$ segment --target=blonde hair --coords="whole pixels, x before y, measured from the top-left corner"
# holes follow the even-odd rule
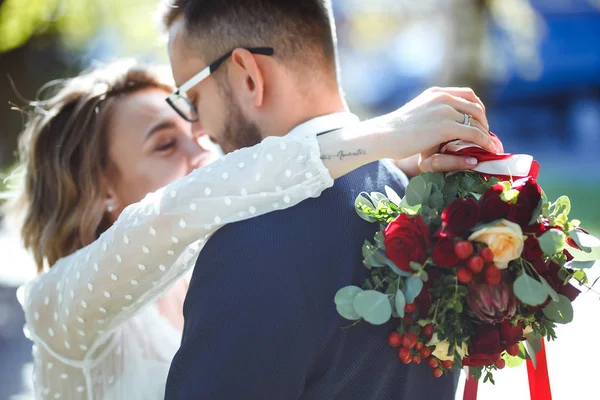
[[[21,236],[26,248],[32,252],[39,272],[43,272],[45,263],[50,266],[60,259],[93,242],[110,224],[104,212],[104,190],[103,179],[112,167],[108,155],[108,138],[107,131],[112,113],[124,97],[144,89],[159,88],[168,91],[174,90],[172,84],[160,68],[142,66],[130,61],[119,61],[61,82],[57,92],[50,99],[31,102],[32,111],[19,140],[19,150],[21,166],[20,183],[17,196],[11,208],[22,215]]]

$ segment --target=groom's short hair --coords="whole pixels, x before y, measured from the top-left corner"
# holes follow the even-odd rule
[[[237,47],[262,47],[266,46],[275,48],[275,57],[285,62],[287,60],[311,66],[325,68],[335,75],[335,43],[332,20],[330,12],[330,0],[165,0],[163,18],[164,25],[167,29],[182,16],[185,21],[185,28],[191,39],[190,43],[198,45],[204,59],[208,62]]]

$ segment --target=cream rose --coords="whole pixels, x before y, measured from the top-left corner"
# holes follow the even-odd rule
[[[519,258],[523,250],[525,238],[519,225],[515,223],[502,219],[497,222],[494,226],[486,227],[474,232],[469,238],[470,241],[475,241],[487,244],[494,256],[494,262],[499,269],[507,269],[509,261]]]
[[[449,347],[449,342],[444,340],[445,341],[440,341],[436,334],[434,334],[430,340],[426,345],[429,346],[435,346],[435,350],[431,354],[443,361],[449,360],[454,361],[454,355],[448,355]],[[456,346],[456,352],[462,360],[467,354],[468,348],[467,344],[463,342],[461,347]]]

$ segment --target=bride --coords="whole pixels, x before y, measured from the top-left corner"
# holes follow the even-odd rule
[[[483,108],[469,89],[431,89],[395,113],[316,138],[291,136],[265,139],[261,144],[231,153],[207,166],[214,156],[191,131],[191,127],[164,102],[174,87],[154,69],[126,63],[116,63],[66,81],[52,98],[37,103],[20,139],[23,174],[22,189],[15,208],[23,216],[22,239],[37,263],[39,276],[20,289],[20,298],[26,317],[26,334],[33,342],[35,397],[53,399],[162,399],[169,365],[181,339],[183,301],[187,288],[186,274],[190,271],[204,242],[223,225],[296,205],[333,185],[333,179],[380,158],[407,158],[406,147],[424,155],[420,168],[442,170],[474,167],[462,158],[434,155],[440,143],[457,137],[494,150],[486,129],[475,120],[484,121]],[[464,118],[460,112],[446,113],[455,125],[436,117],[448,96],[464,97],[476,104],[480,114],[474,115],[473,127],[456,128]],[[353,157],[322,157],[320,155],[354,153]]]

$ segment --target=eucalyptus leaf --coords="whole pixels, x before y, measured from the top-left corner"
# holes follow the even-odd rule
[[[533,334],[524,335],[526,339],[523,343],[526,351],[529,358],[532,362],[534,368],[537,368],[537,353],[541,350],[542,346],[541,337]]]
[[[422,270],[423,270],[423,266],[420,264],[416,262],[411,261],[410,264],[411,269],[418,272]]]
[[[379,248],[370,243],[367,239],[365,241],[362,248],[362,255],[366,263],[373,267],[384,267],[387,265],[383,262],[377,258],[376,259],[376,254],[380,251]]]
[[[576,279],[580,285],[584,285],[588,283],[588,279],[587,276],[583,270],[576,270],[574,274],[573,275],[574,279]]]
[[[384,236],[382,231],[380,230],[375,234],[374,239],[376,244],[380,249],[385,250],[384,241]]]
[[[512,356],[506,353],[501,357],[506,361],[506,366],[510,368],[515,368],[521,366],[525,361],[524,359],[517,356]]]
[[[445,181],[444,174],[439,172],[424,172],[426,173],[421,173],[420,175],[424,180],[427,183],[431,183],[437,186],[438,189],[441,190],[443,189],[445,185]]]
[[[350,320],[358,320],[361,318],[356,311],[353,304],[356,296],[364,290],[356,286],[348,286],[339,290],[336,294],[334,300],[338,313],[344,318]]]
[[[565,268],[576,270],[590,269],[591,268],[598,262],[594,260],[582,261],[577,261],[573,260],[571,261],[570,261],[565,264]]]
[[[398,289],[395,295],[395,309],[400,318],[404,318],[404,308],[406,304],[405,298],[404,295],[400,289]]]
[[[566,244],[566,238],[565,234],[561,231],[557,229],[550,229],[539,237],[538,240],[541,249],[545,254],[549,255],[553,255],[561,252],[565,248]]]
[[[386,185],[385,188],[385,192],[387,196],[388,199],[393,203],[399,206],[401,201],[401,199],[400,197],[393,189]]]
[[[513,290],[518,299],[522,302],[531,306],[536,306],[544,303],[548,296],[548,292],[542,283],[541,283],[524,273],[522,273],[515,281],[513,285]]]
[[[399,206],[403,212],[410,216],[418,214],[421,209],[422,205],[420,204],[414,205],[414,206],[409,204],[406,195],[401,201],[400,206]]]
[[[542,208],[544,204],[544,199],[540,198],[540,199],[537,206],[535,210],[533,211],[532,216],[529,222],[529,225],[531,225],[535,223],[540,216],[540,215],[542,212]]]
[[[568,298],[563,295],[559,295],[559,301],[549,303],[543,310],[544,315],[548,318],[557,323],[564,324],[570,323],[573,318],[573,310],[571,302]]]
[[[370,192],[370,197],[376,207],[380,204],[386,205],[386,207],[390,203],[388,198],[383,194],[378,192]]]
[[[413,303],[415,299],[420,293],[423,288],[423,282],[418,276],[414,276],[414,275],[406,280],[404,290],[403,290],[405,297],[407,303]]]
[[[579,229],[573,229],[568,232],[569,235],[582,250],[590,254],[592,248],[596,247],[600,247],[600,240],[591,235],[587,234]]]
[[[571,210],[571,204],[569,198],[566,196],[562,196],[557,199],[557,201],[553,204],[554,210],[551,215],[557,215],[555,216],[563,215],[563,214],[567,216]]]
[[[356,197],[355,204],[355,210],[359,217],[368,222],[377,222],[377,220],[374,216],[375,210],[374,205],[371,201],[364,197],[365,195],[369,196],[364,192]]]
[[[392,310],[388,296],[377,291],[363,291],[357,294],[353,302],[354,307],[358,315],[368,322],[374,325],[380,325],[386,323],[390,318],[392,314]]]
[[[411,179],[406,189],[406,200],[409,205],[414,206],[426,203],[428,200],[433,186],[430,182],[429,184],[420,176],[416,176]]]
[[[385,256],[383,256],[383,258],[389,268],[390,268],[397,274],[401,276],[406,277],[412,276],[412,273],[402,270],[391,260]]]
[[[431,195],[429,200],[429,204],[431,208],[436,209],[443,209],[444,205],[444,198],[441,192],[439,191],[434,191]]]
[[[555,290],[550,286],[546,279],[540,276],[541,277],[539,277],[543,287],[544,287],[546,291],[553,301],[559,301],[559,297]]]

